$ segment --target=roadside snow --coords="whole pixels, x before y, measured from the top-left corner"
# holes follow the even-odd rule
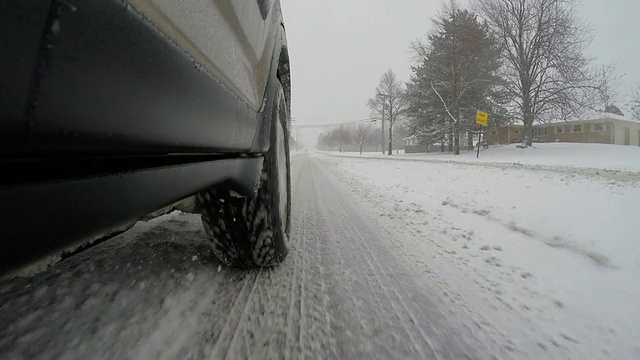
[[[335,171],[334,175],[349,186],[355,194],[367,200],[368,206],[361,207],[380,227],[388,229],[414,264],[428,266],[429,277],[453,303],[467,311],[469,326],[509,336],[522,354],[518,357],[541,358],[597,358],[640,359],[640,250],[637,216],[640,212],[640,184],[622,173],[618,181],[614,175],[609,177],[589,176],[592,172],[539,170],[514,166],[470,166],[469,164],[324,157]],[[608,156],[619,169],[640,170],[639,162],[630,160],[632,156],[640,156],[640,149],[625,147],[546,144],[540,148],[520,151],[522,161],[537,164],[604,166],[603,159]],[[481,155],[485,161],[512,161],[515,150],[495,149],[495,156]],[[562,155],[560,149],[569,147],[590,155],[589,160],[569,162],[570,157]],[[405,155],[433,160],[439,155]],[[529,155],[534,153],[548,153],[548,159]],[[464,155],[459,159],[470,160],[470,156]]]
[[[481,150],[480,157],[476,159],[476,152],[463,150],[460,156],[454,156],[449,153],[436,153],[398,154],[393,156],[406,159],[438,161],[450,161],[470,163],[512,163],[525,165],[558,166],[577,168],[589,168],[640,172],[640,147],[615,145],[595,144],[560,143],[550,143],[546,144],[534,144],[534,148],[518,149],[515,144],[496,146],[492,146],[488,149]],[[361,155],[366,157],[387,158],[389,157],[378,152],[371,152]],[[355,153],[344,153],[343,156],[362,156]]]

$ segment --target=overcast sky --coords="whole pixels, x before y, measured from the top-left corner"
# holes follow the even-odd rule
[[[297,123],[304,124],[338,122],[368,118],[367,99],[373,95],[380,76],[389,68],[393,69],[404,83],[410,76],[410,54],[408,50],[411,41],[419,38],[423,40],[431,29],[431,20],[441,8],[441,2],[432,0],[281,0],[287,32],[290,55],[293,87],[292,114]],[[583,0],[581,16],[593,26],[594,40],[589,49],[589,56],[598,57],[598,63],[617,64],[618,72],[625,75],[621,84],[620,94],[625,95],[640,84],[640,0]],[[308,132],[305,138],[314,146],[317,133]]]

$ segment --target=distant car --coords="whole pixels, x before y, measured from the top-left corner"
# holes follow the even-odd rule
[[[40,1],[8,0],[0,3],[0,98],[2,182],[0,189],[1,212],[0,271],[4,273],[48,255],[68,251],[127,228],[138,219],[178,209],[201,213],[205,229],[213,241],[215,256],[228,265],[247,267],[273,266],[287,256],[291,198],[289,168],[290,88],[289,56],[279,0],[215,1],[191,0],[86,0]]]

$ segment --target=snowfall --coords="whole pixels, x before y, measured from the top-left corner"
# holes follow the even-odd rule
[[[465,151],[459,157],[448,154],[401,154],[389,156],[378,153],[324,153],[323,157],[337,169],[334,175],[365,200],[362,211],[378,218],[378,227],[392,230],[402,249],[418,263],[429,264],[429,278],[460,312],[456,315],[467,319],[473,327],[488,329],[498,337],[509,337],[519,350],[543,358],[595,359],[599,358],[640,359],[640,147],[591,144],[555,144],[536,144],[534,148],[518,149],[513,145],[494,147],[482,151],[478,160],[475,152]]]

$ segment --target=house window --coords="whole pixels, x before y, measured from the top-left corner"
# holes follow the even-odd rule
[[[491,133],[491,135],[497,135],[497,130],[492,130]]]
[[[596,132],[601,132],[605,131],[605,129],[604,124],[598,123],[596,125],[595,123],[594,130]]]
[[[519,129],[517,128],[515,128],[514,131],[515,134],[519,134]]]
[[[564,130],[562,126],[560,126],[556,127],[556,131],[555,129],[556,134],[561,134],[565,131]]]
[[[573,132],[576,133],[582,132],[582,125],[574,125],[573,128]]]

